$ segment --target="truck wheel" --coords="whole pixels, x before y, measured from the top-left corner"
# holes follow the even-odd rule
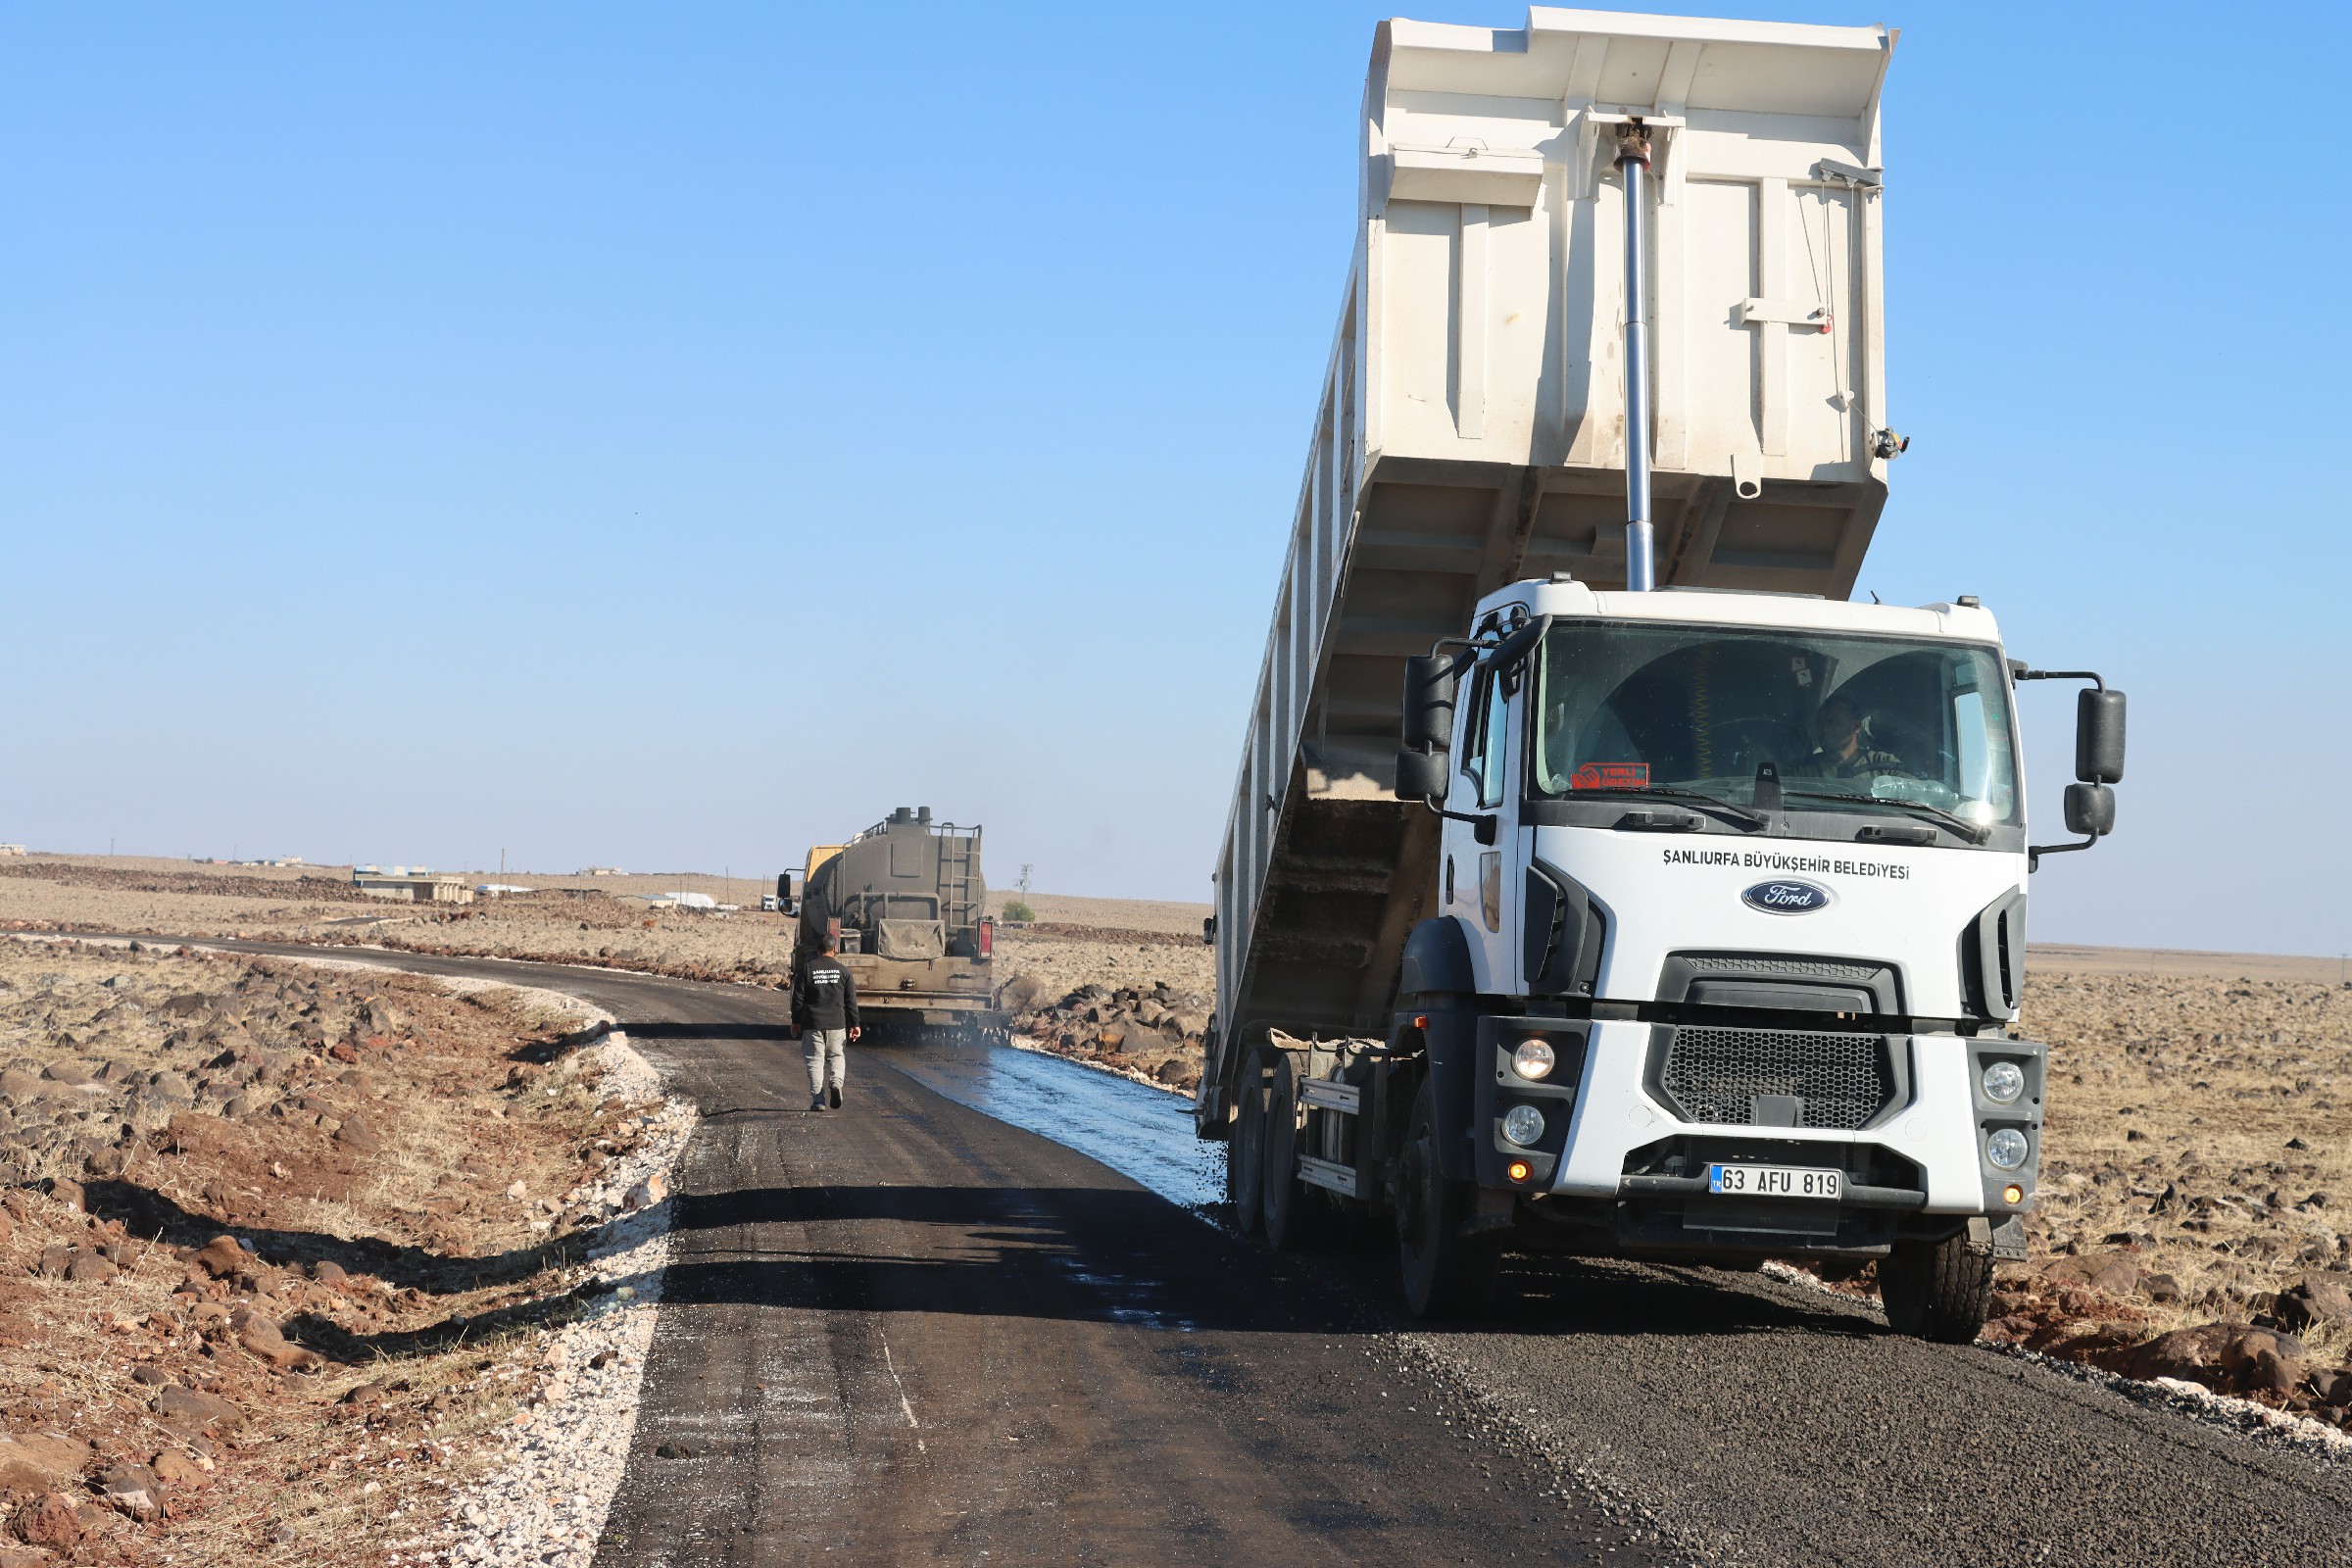
[[[1890,1328],[1899,1333],[1937,1343],[1966,1344],[1974,1342],[1988,1315],[1994,1262],[1990,1255],[1969,1251],[1964,1233],[1938,1242],[1897,1241],[1878,1268],[1882,1299]]]
[[[1324,1192],[1298,1179],[1297,1162],[1301,1137],[1298,1067],[1288,1053],[1273,1054],[1273,1076],[1264,1118],[1262,1185],[1264,1235],[1277,1251],[1304,1251],[1328,1245],[1337,1215]]]
[[[1425,1077],[1417,1093],[1399,1159],[1397,1225],[1402,1280],[1408,1307],[1417,1318],[1477,1318],[1493,1304],[1502,1249],[1496,1238],[1464,1236],[1460,1226],[1476,1209],[1476,1188],[1470,1183],[1445,1178],[1439,1161],[1434,1088]]]
[[[1238,1117],[1228,1141],[1227,1190],[1236,1229],[1245,1236],[1258,1233],[1263,1221],[1264,1136],[1266,1131],[1264,1081],[1266,1065],[1263,1051],[1256,1051],[1245,1062],[1237,1078]]]

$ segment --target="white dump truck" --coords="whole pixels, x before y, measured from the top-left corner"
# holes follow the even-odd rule
[[[2045,1052],[2012,1031],[2022,986],[2028,875],[2043,855],[2088,847],[2113,826],[2125,700],[2091,673],[2037,671],[2006,657],[1992,614],[1969,595],[1916,610],[1848,602],[1898,454],[1883,368],[1881,94],[1893,32],[1536,8],[1516,31],[1392,21],[1377,29],[1365,96],[1355,249],[1215,880],[1216,1008],[1195,1114],[1201,1137],[1226,1141],[1235,1218],[1281,1249],[1313,1245],[1348,1214],[1395,1223],[1409,1305],[1427,1316],[1482,1310],[1505,1251],[1570,1251],[1751,1265],[1768,1255],[1875,1260],[1891,1324],[1934,1339],[1972,1339],[1984,1318],[1994,1258],[2020,1255],[2039,1156]],[[2013,696],[2019,680],[2082,679],[2068,843],[2033,844]]]

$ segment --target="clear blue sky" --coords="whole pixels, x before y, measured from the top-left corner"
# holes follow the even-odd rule
[[[1033,861],[1042,890],[1203,899],[1350,241],[1355,116],[1376,7],[1340,3],[1216,7],[15,6],[0,14],[0,650],[13,673],[0,754],[0,836],[57,849],[492,864],[768,871],[904,803],[987,824],[995,881]],[[2339,109],[2352,8],[1826,4],[1740,12],[1904,28],[1886,98],[1892,411],[1915,440],[1862,584],[1894,603],[1982,594],[2026,659],[2105,669],[2132,693],[2134,750],[2115,841],[2034,878],[2038,938],[2324,953],[2352,948],[2337,781],[2352,775],[2346,586],[2347,146]],[[2042,819],[2067,769],[2071,699],[2031,697]],[[1425,4],[1418,16],[1517,26],[1521,7]]]

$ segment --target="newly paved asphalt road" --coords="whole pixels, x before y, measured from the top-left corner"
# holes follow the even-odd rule
[[[597,1561],[608,1565],[841,1562],[1343,1564],[1728,1560],[1760,1563],[2319,1564],[2352,1561],[2352,1465],[2267,1446],[2006,1355],[1894,1339],[1861,1308],[1763,1278],[1616,1264],[1547,1263],[1516,1269],[1500,1316],[1480,1328],[1432,1333],[1401,1318],[1390,1260],[1374,1253],[1280,1261],[1071,1150],[941,1098],[893,1066],[889,1051],[854,1052],[849,1108],[815,1116],[774,993],[567,968],[364,954],[419,970],[481,974],[579,993],[609,1009],[705,1117],[678,1172],[678,1231],[631,1460]]]

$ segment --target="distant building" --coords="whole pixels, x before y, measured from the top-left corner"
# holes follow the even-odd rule
[[[475,901],[475,892],[460,875],[436,874],[422,868],[394,867],[388,872],[370,866],[354,868],[353,885],[368,895],[403,902],[420,902],[466,905]]]
[[[586,877],[617,877],[625,874],[618,866],[589,866],[581,869],[577,874]]]
[[[0,857],[17,858],[24,858],[27,853],[26,848],[24,844],[16,843],[0,844]]]

